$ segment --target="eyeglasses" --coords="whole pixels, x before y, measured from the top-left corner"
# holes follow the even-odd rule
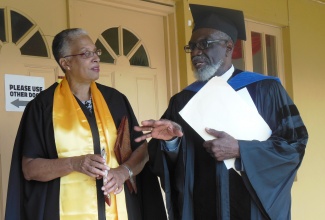
[[[198,48],[200,50],[204,50],[210,47],[212,43],[222,42],[221,41],[227,42],[229,40],[223,39],[218,39],[216,40],[202,40],[198,42],[194,43],[195,42],[189,42],[189,44],[184,46],[184,50],[186,53],[190,53],[196,48]]]
[[[83,53],[71,55],[64,56],[63,58],[66,58],[72,56],[77,56],[79,55],[83,57],[84,59],[93,57],[96,53],[97,56],[100,56],[102,53],[101,49],[97,49],[96,51],[87,51]]]

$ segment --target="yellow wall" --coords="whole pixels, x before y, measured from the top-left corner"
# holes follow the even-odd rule
[[[325,203],[324,199],[325,195],[325,177],[324,173],[325,163],[324,131],[325,117],[325,88],[324,84],[325,80],[325,76],[324,72],[325,66],[325,45],[324,41],[325,37],[325,4],[320,4],[312,1],[302,0],[289,0],[289,17],[292,67],[293,85],[294,99],[299,108],[307,127],[310,137],[303,164],[298,174],[298,181],[294,184],[293,191],[293,219],[325,219]]]
[[[325,75],[324,71],[325,67],[325,45],[324,41],[325,37],[325,4],[318,3],[312,0],[247,0],[243,1],[235,0],[178,0],[176,5],[183,5],[176,10],[183,10],[184,16],[177,14],[177,18],[186,21],[192,18],[188,8],[188,3],[211,5],[242,10],[243,10],[246,18],[283,27],[284,45],[285,53],[286,87],[289,93],[298,107],[306,125],[310,136],[304,160],[298,174],[297,180],[294,184],[292,190],[292,219],[297,220],[302,220],[311,219],[316,220],[325,218],[325,177],[324,173],[325,163],[325,141],[323,140],[325,119]],[[181,89],[193,80],[189,56],[180,51],[180,55],[181,59],[187,59],[186,65],[180,66],[180,72],[186,72],[181,79]],[[189,41],[191,33],[191,27],[185,27],[185,33],[178,31],[179,37],[179,44],[184,45]],[[186,74],[187,78],[183,78]]]
[[[309,132],[310,137],[302,166],[298,173],[298,180],[294,184],[292,191],[292,220],[313,220],[324,219],[325,213],[325,176],[322,168],[325,168],[325,149],[322,137],[325,129],[321,126],[325,123],[325,86],[322,85],[325,80],[324,70],[325,66],[325,46],[324,42],[325,36],[325,5],[308,0],[196,0],[175,0],[177,17],[180,73],[181,73],[181,89],[194,79],[191,72],[191,65],[189,61],[189,55],[185,55],[182,48],[190,40],[191,28],[186,24],[192,18],[188,8],[188,3],[212,5],[243,10],[246,18],[258,21],[281,26],[284,30],[286,82],[286,86],[298,107]],[[56,4],[49,4],[50,0],[32,0],[24,1],[0,0],[0,5],[5,5],[17,9],[19,3],[19,8],[24,8],[24,14],[33,15],[33,19],[47,35],[48,43],[55,33],[68,26],[66,11],[66,0],[55,0]],[[52,17],[51,23],[43,17]],[[49,8],[52,10],[43,10]]]

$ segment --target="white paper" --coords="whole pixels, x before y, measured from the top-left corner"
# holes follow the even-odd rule
[[[221,131],[224,131],[238,140],[257,140],[262,141],[267,139],[271,136],[271,131],[269,127],[262,117],[259,114],[246,88],[236,92],[226,81],[219,77],[214,77],[194,96],[180,112],[180,114],[187,123],[205,140],[211,140],[216,138],[208,134],[205,130],[205,128],[210,128]],[[228,169],[233,168],[235,159],[224,160],[224,163]]]

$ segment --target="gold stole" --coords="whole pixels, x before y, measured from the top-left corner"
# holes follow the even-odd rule
[[[92,133],[87,119],[77,101],[71,91],[65,77],[57,87],[54,94],[53,113],[53,122],[56,147],[59,158],[63,158],[77,156],[94,153]],[[96,184],[96,180],[82,173],[77,172],[73,172],[68,175],[61,177],[60,182],[60,219],[78,220],[83,219],[98,219]],[[118,163],[114,153],[114,144],[116,139],[117,133],[113,119],[106,103],[101,93],[93,81],[91,85],[91,90],[93,105],[93,109],[96,116],[96,120],[100,137],[100,146],[106,150],[107,154],[107,165],[112,168],[118,167]],[[110,219],[114,220],[121,219],[127,219],[127,215],[124,190],[119,194],[115,195],[111,192],[111,206],[105,205],[106,209],[106,219]]]

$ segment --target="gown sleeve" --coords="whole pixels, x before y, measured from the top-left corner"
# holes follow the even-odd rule
[[[271,219],[290,219],[290,214],[291,198],[290,191],[298,169],[302,161],[304,154],[308,138],[308,133],[297,108],[281,84],[272,80],[265,80],[256,84],[256,92],[255,103],[258,110],[261,115],[268,124],[272,131],[270,138],[265,141],[259,141],[255,140],[251,141],[239,141],[241,158],[244,172],[262,204]]]

